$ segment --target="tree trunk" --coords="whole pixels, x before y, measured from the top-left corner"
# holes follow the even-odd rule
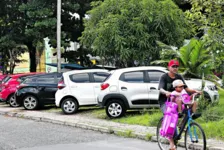
[[[12,74],[13,74],[13,68],[12,70],[13,67],[13,63],[14,65],[13,61],[14,63],[13,56],[13,50],[9,50],[9,57],[10,55],[9,64],[9,73]]]
[[[30,72],[36,72],[36,49],[33,45],[32,42],[30,42],[26,44],[29,50],[30,62]]]

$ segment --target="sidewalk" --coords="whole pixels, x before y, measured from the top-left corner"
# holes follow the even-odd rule
[[[101,132],[113,134],[123,136],[137,138],[145,140],[150,140],[154,142],[156,141],[156,137],[155,136],[156,132],[156,128],[154,127],[149,127],[137,125],[131,125],[120,123],[118,123],[106,120],[98,119],[78,114],[70,115],[65,115],[61,112],[55,112],[33,111],[27,111],[22,108],[12,108],[6,105],[0,104],[0,115],[4,115],[9,116],[22,118],[35,120],[38,121],[48,122],[58,124],[72,126]],[[218,141],[211,139],[207,139],[207,142],[208,150],[224,150],[224,142],[222,141]],[[182,141],[180,144],[183,145]]]

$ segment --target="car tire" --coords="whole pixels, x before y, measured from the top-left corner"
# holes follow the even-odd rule
[[[65,99],[64,99],[61,105],[61,108],[64,114],[73,114],[77,112],[79,107],[77,101],[75,99],[71,98],[67,98]]]
[[[113,118],[118,118],[124,116],[124,115],[126,111],[126,109],[123,102],[120,100],[111,100],[107,103],[106,108],[106,113],[108,117]]]
[[[12,107],[19,107],[20,106],[17,102],[16,104],[15,95],[13,94],[9,96],[8,101],[9,105]]]
[[[31,95],[27,95],[23,100],[23,107],[27,110],[34,110],[38,108],[39,106],[39,102],[37,98],[35,96]]]

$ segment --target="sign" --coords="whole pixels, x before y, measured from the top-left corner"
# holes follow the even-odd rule
[[[48,67],[47,70],[49,74],[51,71],[51,67]]]

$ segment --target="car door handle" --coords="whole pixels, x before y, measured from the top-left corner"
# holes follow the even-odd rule
[[[77,88],[77,86],[71,86],[71,88]]]
[[[150,87],[150,90],[156,90],[156,88],[154,87]]]
[[[121,87],[121,90],[127,90],[127,88],[125,87]]]
[[[100,88],[100,86],[93,86],[96,88]]]

